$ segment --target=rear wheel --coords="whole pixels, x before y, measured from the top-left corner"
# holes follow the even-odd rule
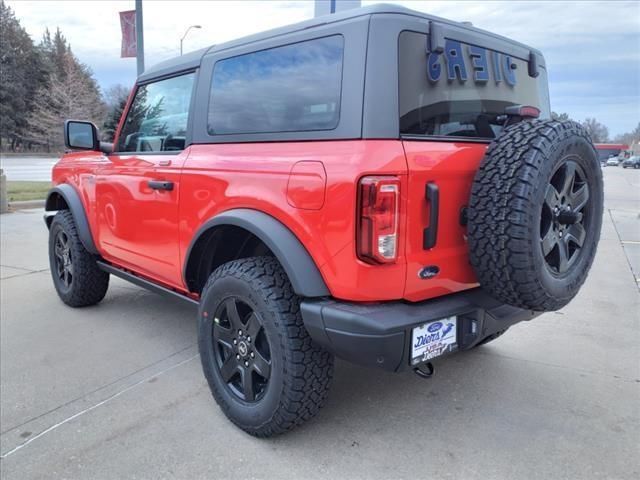
[[[230,420],[249,434],[260,437],[266,437],[286,431],[313,417],[322,406],[327,396],[333,373],[333,356],[311,340],[303,325],[299,307],[300,300],[295,294],[280,264],[273,257],[253,257],[230,262],[219,267],[210,277],[203,291],[199,312],[199,347],[203,369],[214,398]]]
[[[109,283],[109,274],[99,269],[94,256],[85,249],[79,237],[71,212],[67,210],[57,212],[52,222],[49,233],[49,257],[51,274],[56,291],[63,302],[72,307],[80,307],[93,305],[101,301],[106,294]]]

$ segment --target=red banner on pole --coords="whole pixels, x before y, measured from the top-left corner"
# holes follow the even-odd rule
[[[120,19],[122,34],[121,58],[133,57],[137,57],[136,50],[136,13],[135,9],[130,11],[126,11],[120,12]]]

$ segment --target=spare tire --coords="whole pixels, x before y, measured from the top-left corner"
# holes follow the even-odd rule
[[[506,128],[489,146],[474,179],[468,211],[468,239],[471,263],[482,287],[495,298],[513,306],[538,311],[554,311],[566,305],[576,294],[585,280],[594,258],[602,224],[603,202],[602,173],[592,141],[586,131],[578,123],[547,120],[522,121]]]

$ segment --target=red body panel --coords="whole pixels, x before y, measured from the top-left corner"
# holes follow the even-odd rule
[[[413,301],[421,300],[459,291],[477,286],[477,281],[468,260],[468,247],[466,239],[466,228],[460,223],[461,209],[469,203],[471,187],[475,174],[486,148],[485,144],[466,143],[410,141],[405,141],[404,145],[409,169],[409,184],[406,247],[407,279],[403,298]],[[434,182],[439,188],[439,218],[436,245],[427,251],[423,247],[423,230],[428,224],[430,206],[425,199],[425,187],[428,182]],[[424,280],[419,277],[418,272],[425,266],[439,266],[440,272],[434,278]]]
[[[53,170],[54,183],[70,183],[81,195],[97,247],[105,259],[166,285],[186,292],[182,270],[191,241],[202,223],[220,213],[235,208],[255,209],[273,216],[289,228],[306,248],[318,267],[332,295],[339,299],[357,301],[380,301],[402,299],[417,301],[473,287],[477,283],[468,262],[465,229],[459,223],[460,209],[467,204],[473,176],[486,147],[482,144],[385,140],[336,141],[192,145],[178,155],[104,155],[96,152],[66,154]],[[357,191],[359,178],[367,175],[397,175],[401,183],[398,262],[385,265],[370,265],[357,259],[355,244]],[[436,247],[426,252],[422,246],[422,232],[428,221],[428,209],[424,197],[425,183],[436,182],[440,190],[440,222]],[[438,265],[441,273],[429,280],[419,280],[417,273],[425,265]],[[173,181],[173,191],[159,191],[148,188],[148,180]]]
[[[193,145],[188,159],[183,169],[180,208],[180,252],[184,256],[195,233],[203,222],[223,211],[235,208],[250,208],[262,211],[278,219],[292,231],[309,252],[322,274],[332,295],[338,298],[354,300],[387,300],[401,298],[404,287],[405,269],[404,260],[389,266],[372,266],[358,260],[355,253],[355,225],[356,185],[360,176],[373,173],[400,175],[406,178],[406,162],[400,141],[333,141],[329,142],[296,142]],[[287,184],[291,194],[290,175],[292,167],[300,161],[322,163],[326,172],[326,188],[323,207],[319,210],[293,207],[287,199]],[[318,175],[296,175],[292,180],[300,190],[304,177],[308,178],[308,193],[318,189]],[[319,194],[307,193],[316,199]]]
[[[98,168],[96,181],[97,247],[106,259],[130,268],[169,285],[182,288],[181,265],[178,247],[178,216],[181,168],[188,154],[186,150],[177,155],[111,155]],[[151,189],[147,183],[152,180],[173,182],[173,191]]]

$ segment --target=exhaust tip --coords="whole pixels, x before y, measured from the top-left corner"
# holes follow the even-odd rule
[[[427,362],[427,363],[414,368],[413,370],[415,374],[422,378],[427,379],[431,378],[433,376],[434,372],[434,367],[432,363],[431,362]]]

